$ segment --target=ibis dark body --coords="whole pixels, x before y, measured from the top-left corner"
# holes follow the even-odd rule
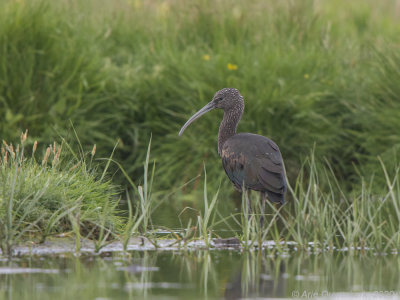
[[[226,88],[219,91],[214,95],[213,100],[192,116],[185,124],[178,135],[181,135],[188,125],[207,112],[216,108],[224,110],[224,116],[219,128],[218,141],[218,152],[222,159],[222,164],[225,171],[237,190],[242,191],[244,186],[244,190],[253,190],[258,191],[263,194],[263,199],[268,198],[270,201],[283,204],[285,201],[285,194],[287,187],[284,164],[279,148],[273,141],[266,137],[259,135],[248,133],[236,133],[236,129],[244,110],[244,102],[243,98],[238,90],[233,88]]]

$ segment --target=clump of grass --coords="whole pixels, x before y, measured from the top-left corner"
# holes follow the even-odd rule
[[[197,224],[199,231],[199,237],[203,239],[206,245],[206,247],[210,247],[210,243],[213,233],[213,228],[215,224],[216,211],[215,208],[218,197],[219,191],[215,193],[210,203],[208,199],[207,182],[207,176],[205,166],[204,169],[204,192],[203,196],[204,204],[204,213],[202,214],[200,213],[197,218]]]
[[[266,215],[269,230],[262,232],[263,240],[267,239],[289,241],[296,241],[300,247],[308,248],[310,244],[320,249],[334,249],[339,248],[364,250],[369,249],[378,252],[390,252],[400,247],[400,183],[399,174],[400,166],[397,166],[394,176],[390,179],[386,167],[380,159],[381,167],[386,177],[386,191],[377,192],[372,189],[373,182],[367,182],[361,177],[362,186],[350,194],[346,194],[340,185],[328,162],[323,166],[318,166],[313,153],[304,164],[293,188],[289,186],[289,193],[292,201],[281,209],[268,202],[268,209],[270,213]]]
[[[237,215],[231,215],[235,222],[241,226],[241,232],[236,237],[241,241],[243,249],[250,249],[256,247],[261,248],[264,241],[268,238],[274,240],[279,248],[280,237],[279,230],[277,230],[277,213],[273,214],[267,214],[263,201],[260,197],[255,197],[248,191],[242,191],[242,212],[240,215],[241,223],[237,219]],[[274,206],[275,211],[280,211],[283,207],[276,208],[276,204],[268,204]],[[264,222],[266,218],[268,222]]]
[[[159,204],[155,206],[155,199],[152,195],[152,188],[155,170],[155,162],[150,176],[149,171],[150,156],[151,144],[151,137],[147,149],[146,159],[144,163],[144,179],[143,186],[135,184],[121,165],[117,163],[122,172],[128,180],[133,191],[138,195],[139,201],[134,202],[135,197],[130,196],[130,193],[127,189],[126,194],[128,206],[128,218],[121,235],[121,239],[124,250],[126,253],[130,237],[137,235],[149,235],[149,230],[151,225],[151,216],[153,212]]]
[[[63,143],[59,145],[55,142],[47,147],[42,158],[37,159],[37,142],[34,143],[31,156],[26,156],[25,146],[27,138],[27,131],[21,135],[21,143],[15,147],[10,143],[3,141],[1,148],[0,173],[0,235],[1,247],[3,254],[11,255],[13,245],[28,237],[41,241],[45,240],[48,235],[72,230],[76,231],[78,227],[83,228],[89,232],[100,225],[108,230],[117,231],[121,223],[121,218],[117,216],[118,192],[111,182],[99,178],[94,168],[89,168],[84,157],[75,158],[64,151],[65,146],[70,149],[70,145]]]

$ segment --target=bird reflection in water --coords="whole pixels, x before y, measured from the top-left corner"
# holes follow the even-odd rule
[[[224,299],[237,299],[259,297],[285,297],[285,285],[286,280],[285,275],[285,266],[283,261],[279,258],[268,258],[261,252],[244,252],[242,259],[242,266],[238,272],[233,275],[229,283],[225,286]]]

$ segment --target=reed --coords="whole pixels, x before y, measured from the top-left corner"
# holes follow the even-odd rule
[[[129,176],[123,167],[116,162],[121,171],[129,182],[132,190],[137,196],[131,196],[129,191],[127,189],[126,193],[128,208],[128,219],[121,235],[121,240],[125,253],[127,250],[128,244],[131,237],[137,235],[145,236],[149,234],[150,229],[152,229],[151,218],[153,211],[159,204],[155,205],[155,199],[152,195],[152,188],[155,170],[155,163],[153,163],[151,174],[149,174],[150,153],[151,147],[151,137],[147,149],[147,153],[143,168],[144,172],[144,179],[143,186],[137,186]],[[138,199],[138,201],[134,200]]]
[[[297,179],[294,186],[289,186],[289,203],[282,207],[278,207],[268,202],[266,218],[267,228],[261,228],[261,241],[274,240],[278,245],[280,241],[295,241],[298,247],[306,249],[311,246],[320,251],[337,249],[360,250],[369,250],[380,253],[389,253],[396,250],[400,245],[399,241],[400,235],[400,215],[399,211],[400,195],[399,166],[396,167],[396,171],[393,177],[389,177],[386,166],[381,160],[381,167],[386,179],[386,191],[376,192],[372,189],[373,182],[368,183],[362,178],[362,186],[347,195],[342,189],[329,163],[318,166],[313,151],[310,156],[305,162]],[[250,217],[249,222],[244,222],[243,231],[243,239],[254,241],[249,232],[258,228],[255,224],[250,226],[246,223],[252,222]]]
[[[216,192],[212,199],[210,203],[209,202],[207,193],[207,177],[206,170],[204,167],[204,199],[203,197],[204,203],[204,212],[199,214],[197,217],[197,226],[199,230],[199,237],[204,241],[207,248],[210,247],[210,242],[213,235],[213,227],[215,223],[215,219],[216,215],[215,212],[215,208],[218,197],[219,191]]]

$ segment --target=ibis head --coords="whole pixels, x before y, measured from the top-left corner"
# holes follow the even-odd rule
[[[178,135],[181,136],[185,130],[190,124],[203,115],[208,112],[214,109],[221,109],[225,112],[234,112],[239,116],[239,121],[244,108],[244,103],[243,98],[238,90],[234,88],[225,88],[216,92],[212,100],[201,109],[192,116],[182,127]]]

